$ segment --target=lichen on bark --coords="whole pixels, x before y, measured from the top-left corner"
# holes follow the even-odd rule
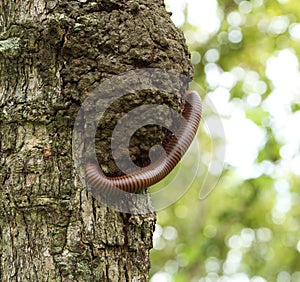
[[[190,77],[192,72],[188,53],[183,36],[173,25],[162,1],[139,0],[135,1],[98,0],[62,1],[25,0],[21,1],[3,0],[0,4],[0,209],[0,281],[147,281],[150,264],[149,258],[155,221],[155,215],[137,215],[121,214],[109,209],[94,199],[85,189],[76,174],[72,158],[72,131],[76,113],[89,92],[109,78],[129,70],[148,67],[172,70]],[[144,92],[139,95],[128,97],[127,103],[134,107],[142,102],[151,102],[158,93]],[[164,138],[164,132],[150,135],[135,135],[134,148],[138,148],[146,137],[149,145]],[[180,101],[167,93],[161,93],[159,101],[179,110],[182,106]],[[114,167],[109,165],[110,153],[101,153],[108,172],[114,173]],[[105,147],[109,138],[102,132],[96,139]],[[135,157],[143,162],[143,154],[137,149]],[[185,85],[180,85],[178,91],[184,91]],[[117,107],[110,113],[116,113],[121,107]]]

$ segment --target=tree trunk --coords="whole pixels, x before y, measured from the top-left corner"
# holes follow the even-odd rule
[[[191,68],[188,54],[182,34],[174,27],[162,1],[154,0],[121,1],[57,0],[46,1],[40,0],[1,0],[0,5],[0,188],[0,281],[147,281],[150,264],[149,258],[155,221],[155,214],[136,215],[117,212],[94,199],[77,176],[72,157],[72,132],[76,115],[87,94],[109,77],[138,68],[152,67],[173,70],[191,77]],[[101,144],[97,152],[108,172],[115,175],[116,169],[110,162],[110,154],[101,150],[109,138],[109,132],[103,131],[97,139]],[[181,103],[175,99],[169,99],[171,106],[181,108]],[[145,158],[142,153],[136,155],[137,163],[143,163]],[[141,144],[144,137],[136,136],[136,144]],[[145,96],[145,101],[153,99],[154,93]],[[162,139],[162,134],[150,138]]]

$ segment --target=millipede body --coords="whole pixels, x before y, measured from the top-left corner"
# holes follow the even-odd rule
[[[181,123],[175,133],[175,134],[170,137],[164,148],[166,153],[156,161],[145,167],[125,175],[114,177],[108,177],[104,175],[98,164],[90,162],[85,163],[85,172],[88,183],[95,189],[107,193],[111,192],[117,188],[126,192],[134,193],[135,192],[139,192],[148,187],[160,181],[172,171],[188,149],[193,140],[196,135],[201,116],[201,100],[197,92],[193,91],[188,91],[186,94],[185,104],[184,109],[182,114],[183,118]]]

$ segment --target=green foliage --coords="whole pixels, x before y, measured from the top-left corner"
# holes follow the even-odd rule
[[[163,281],[289,281],[300,281],[300,190],[300,173],[299,134],[294,138],[289,132],[298,133],[297,124],[300,106],[299,84],[300,76],[294,76],[285,73],[290,68],[277,69],[277,76],[272,75],[273,67],[271,58],[278,58],[283,54],[295,54],[295,73],[299,72],[300,40],[300,6],[297,0],[282,1],[261,0],[241,1],[218,0],[220,26],[217,32],[210,35],[204,43],[192,38],[191,34],[197,34],[198,29],[186,21],[180,28],[188,35],[192,59],[200,56],[201,60],[195,60],[195,81],[203,87],[208,96],[220,88],[230,93],[226,106],[243,111],[243,117],[264,134],[263,141],[257,147],[253,162],[249,164],[254,173],[246,175],[239,173],[239,167],[226,160],[222,175],[216,187],[204,200],[198,199],[204,177],[198,177],[191,188],[176,204],[158,213],[158,231],[152,254],[152,281],[156,281],[157,273],[165,274]],[[216,81],[211,82],[207,69],[209,64],[223,73],[234,74],[235,82],[228,86],[222,86]],[[208,140],[213,137],[201,130],[199,137],[206,151],[210,152]],[[227,120],[236,119],[232,112],[221,111],[220,116],[225,124]],[[289,88],[289,84],[279,84],[280,76],[290,79],[297,86]],[[217,56],[210,58],[207,54],[212,50]],[[247,134],[244,128],[235,128],[243,134]],[[225,128],[225,132],[229,139],[234,138]],[[175,235],[168,237],[168,230],[173,230]],[[245,144],[240,144],[246,153],[248,149]],[[255,136],[248,135],[248,139],[255,141]],[[230,280],[220,280],[226,277]],[[186,9],[185,15],[189,17]]]

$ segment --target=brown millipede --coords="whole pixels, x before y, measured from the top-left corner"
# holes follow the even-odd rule
[[[197,92],[193,91],[187,91],[184,109],[182,115],[183,117],[182,122],[174,135],[170,138],[165,147],[166,154],[155,162],[146,167],[125,175],[116,177],[106,177],[97,164],[88,161],[85,165],[85,172],[88,183],[95,189],[109,192],[116,187],[126,192],[138,192],[160,181],[172,171],[180,160],[189,147],[197,131],[201,116],[201,101]]]

